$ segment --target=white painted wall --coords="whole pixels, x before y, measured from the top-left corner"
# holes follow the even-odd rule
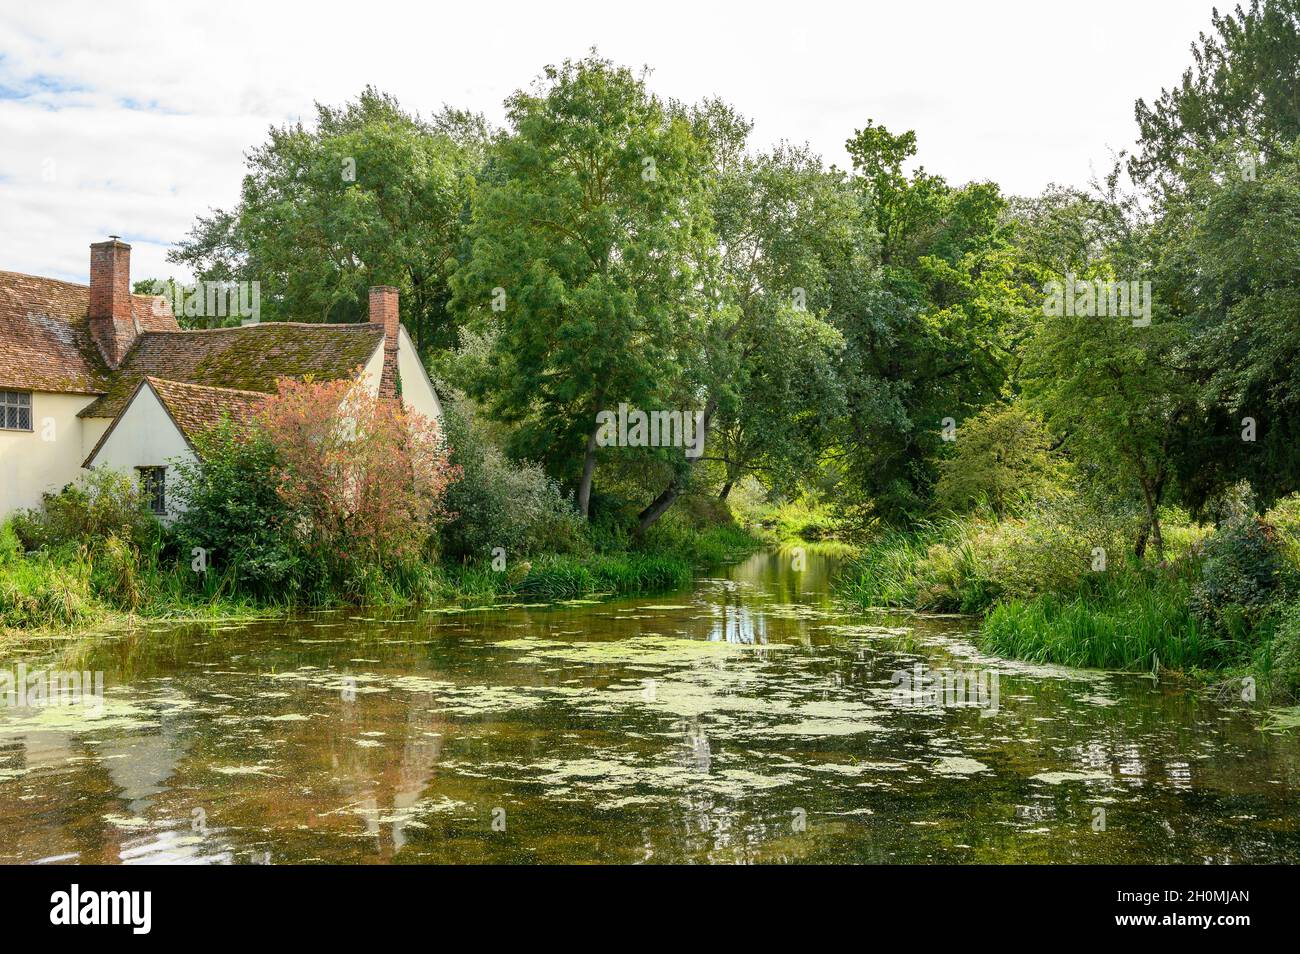
[[[92,467],[107,467],[136,477],[135,468],[143,466],[166,466],[166,499],[169,518],[179,512],[173,490],[176,477],[174,464],[176,460],[194,460],[195,456],[154,392],[147,386],[138,391],[95,456],[89,463]]]
[[[399,336],[398,355],[398,370],[400,375],[403,404],[407,409],[441,422],[442,412],[440,402],[412,341],[405,328],[401,327]]]
[[[84,422],[75,415],[94,400],[93,396],[35,392],[32,396],[32,431],[0,430],[0,520],[15,510],[39,506],[43,492],[56,492],[78,477],[87,450],[84,441]]]
[[[379,345],[363,369],[362,379],[369,393],[373,395],[378,393],[382,379],[383,361],[383,340],[381,339]]]

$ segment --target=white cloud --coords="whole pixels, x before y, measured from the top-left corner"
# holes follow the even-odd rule
[[[132,240],[134,276],[181,274],[165,262],[165,252],[208,207],[232,205],[238,194],[244,151],[262,142],[267,126],[313,117],[313,101],[343,102],[370,82],[426,114],[449,102],[501,120],[503,97],[532,80],[544,65],[597,47],[616,62],[654,67],[651,84],[662,95],[691,100],[719,94],[755,120],[755,142],[808,141],[830,161],[846,165],[843,141],[870,118],[896,129],[915,128],[924,166],[953,180],[994,179],[1010,192],[1033,193],[1050,181],[1083,184],[1134,138],[1133,103],[1175,83],[1190,61],[1189,44],[1209,24],[1210,2],[1098,0],[1069,9],[1037,2],[747,5],[723,11],[697,2],[458,5],[454,7],[373,1],[306,5],[240,2],[193,8],[168,3],[70,3],[9,8],[0,17],[0,268],[85,280],[89,243],[113,232]]]

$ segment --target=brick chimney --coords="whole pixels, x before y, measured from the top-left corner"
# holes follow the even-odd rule
[[[381,325],[384,329],[384,345],[383,368],[380,386],[380,395],[384,397],[397,398],[398,368],[398,348],[400,324],[399,301],[399,290],[392,286],[374,286],[369,289],[369,323]]]
[[[91,244],[89,305],[88,314],[91,334],[110,369],[116,369],[140,332],[140,328],[133,315],[130,282],[130,254],[131,246],[120,241],[117,236],[110,236],[109,241]]]

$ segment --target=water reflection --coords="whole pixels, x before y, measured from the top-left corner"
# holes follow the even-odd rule
[[[192,626],[110,636],[56,651],[12,653],[0,663],[106,672],[105,706],[94,718],[73,708],[0,709],[0,861],[179,862],[946,861],[1300,861],[1294,795],[1300,776],[1300,745],[1294,737],[1259,733],[1260,713],[1148,678],[1073,671],[989,659],[969,643],[967,622],[848,614],[829,601],[830,556],[811,549],[761,554],[683,593],[632,601],[460,612],[334,613],[242,626]],[[932,671],[994,673],[1001,693],[997,708],[899,704],[896,673]]]

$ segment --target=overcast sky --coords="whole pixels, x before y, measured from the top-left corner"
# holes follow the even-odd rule
[[[583,55],[592,46],[618,63],[652,67],[651,87],[661,95],[687,100],[720,95],[755,121],[754,143],[808,142],[830,162],[847,165],[843,141],[870,118],[894,130],[916,129],[921,163],[954,182],[991,178],[1009,192],[1033,194],[1050,182],[1084,185],[1135,137],[1133,102],[1174,84],[1191,61],[1189,45],[1209,24],[1212,0],[914,1],[715,5],[706,2],[490,3],[457,4],[352,2],[334,4],[123,2],[7,4],[0,16],[0,268],[86,282],[89,244],[115,232],[133,244],[133,277],[187,276],[165,261],[166,251],[208,207],[231,207],[237,198],[245,151],[264,140],[267,127],[314,116],[313,102],[343,103],[369,83],[393,94],[407,107],[427,114],[445,103],[482,112],[499,124],[504,96],[534,79],[544,65]]]

